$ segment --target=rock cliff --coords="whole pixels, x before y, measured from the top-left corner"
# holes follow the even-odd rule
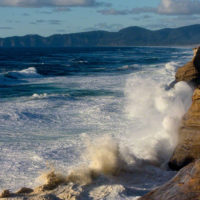
[[[175,78],[176,82],[182,81],[191,82],[195,83],[198,82],[199,77],[199,73],[200,67],[198,67],[198,70],[196,66],[199,66],[200,60],[200,48],[194,48],[193,51],[194,51],[194,55],[192,60],[187,63],[183,66],[179,68],[178,69],[176,73]]]
[[[196,200],[200,199],[200,80],[200,47],[194,49],[194,56],[192,60],[182,67],[178,69],[175,77],[177,82],[181,81],[185,81],[193,85],[194,89],[192,100],[192,104],[187,112],[184,116],[180,125],[178,136],[178,143],[170,160],[168,164],[172,170],[177,170],[181,169],[177,175],[167,183],[144,196],[138,200]]]
[[[192,60],[182,67],[178,68],[175,78],[176,82],[185,81],[194,85],[194,93],[192,99],[192,104],[187,112],[184,116],[180,125],[178,136],[178,143],[168,164],[171,169],[176,170],[181,169],[178,174],[164,185],[150,192],[138,200],[200,200],[200,80],[200,47],[194,49],[194,56]],[[65,177],[52,171],[46,174],[45,178],[46,182],[45,184],[35,189],[25,188],[20,189],[17,193],[13,193],[8,190],[4,190],[0,195],[0,198],[6,199],[33,200],[58,200],[65,199],[69,200],[82,199],[89,199],[84,197],[85,193],[83,188],[85,188],[75,181],[77,178],[74,173],[67,177]],[[88,171],[87,175],[87,179],[90,180],[94,179],[96,175]]]
[[[200,158],[200,89],[196,88],[194,92],[192,100],[192,104],[188,111],[183,118],[181,126],[179,130],[178,136],[179,136],[178,144],[169,163],[169,167],[174,170],[178,170],[189,163],[195,160]]]
[[[198,160],[194,163],[192,163],[180,170],[180,172],[171,180],[162,186],[156,189],[139,199],[140,200],[199,200],[200,198],[200,160]]]
[[[182,67],[181,67],[177,70],[176,77],[176,82],[181,81],[186,81],[190,83],[193,83],[194,88],[196,88],[194,92],[192,100],[192,104],[188,111],[184,116],[181,123],[178,134],[179,139],[178,140],[178,144],[171,158],[169,163],[169,167],[174,170],[178,170],[182,168],[182,167],[195,160],[200,158],[200,88],[200,80],[199,82],[200,77],[199,73],[200,67],[200,48],[195,48],[194,51],[194,56],[192,60]]]

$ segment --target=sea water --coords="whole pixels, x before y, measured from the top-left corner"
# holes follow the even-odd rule
[[[167,162],[177,142],[177,131],[181,118],[191,104],[192,88],[182,81],[171,88],[167,87],[174,79],[176,69],[192,58],[192,51],[188,48],[135,47],[134,47],[124,48],[24,48],[0,49],[0,185],[1,189],[10,189],[15,191],[21,187],[34,187],[40,184],[36,178],[52,167],[66,176],[72,173],[85,173],[89,170],[97,170],[100,177],[94,180],[90,180],[83,199],[135,199],[167,181],[176,174],[167,168]],[[124,173],[114,173],[117,169],[122,170]]]

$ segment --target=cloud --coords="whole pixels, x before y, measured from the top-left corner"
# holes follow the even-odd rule
[[[149,13],[156,12],[156,8],[148,7],[145,7],[141,8],[135,8],[128,10],[129,9],[121,10],[117,10],[112,8],[110,9],[99,10],[98,12],[104,15],[125,15],[136,14],[145,13]]]
[[[37,11],[37,13],[48,15],[53,14],[53,11]]]
[[[61,23],[61,21],[59,20],[48,20],[49,24],[56,25],[62,24]]]
[[[60,33],[66,33],[66,30],[64,29],[58,29],[57,32]]]
[[[136,21],[140,21],[147,20],[145,21],[150,20],[151,20],[152,16],[150,15],[146,15],[140,16],[142,15],[138,16],[134,16],[132,19]]]
[[[53,12],[68,12],[72,10],[68,7],[57,7],[53,9]]]
[[[158,6],[156,7],[142,7],[130,9],[123,10],[109,9],[99,10],[98,12],[105,15],[128,15],[135,14],[152,13],[160,15],[200,15],[200,0],[161,0]]]
[[[156,13],[157,12],[157,8],[149,7],[142,7],[140,8],[134,8],[129,12],[132,14],[149,13]]]
[[[14,28],[10,27],[0,27],[0,30],[12,30]]]
[[[161,19],[156,21],[156,23],[149,23],[146,27],[150,29],[154,29],[169,28],[174,28],[178,27],[185,26],[193,24],[199,24],[199,16],[197,15],[177,15],[179,16],[175,16],[165,17],[163,16]]]
[[[95,1],[97,0],[0,0],[0,6],[17,7],[87,7],[103,5],[110,5],[110,4],[98,2]]]
[[[28,13],[23,13],[22,16],[30,16],[30,14]]]
[[[158,7],[157,12],[158,14],[175,15],[187,15],[196,14],[200,14],[200,1],[198,0],[162,0],[159,6]]]
[[[44,20],[40,19],[38,20],[37,20],[33,22],[30,23],[33,24],[40,24],[44,23],[54,25],[60,25],[62,21],[60,20],[54,20],[56,19],[48,20]]]
[[[110,9],[99,10],[98,12],[104,15],[125,15],[129,14],[129,10],[117,10],[112,8]]]

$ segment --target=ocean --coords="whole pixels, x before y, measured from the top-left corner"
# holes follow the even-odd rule
[[[176,144],[178,126],[182,117],[191,104],[192,88],[184,82],[177,83],[174,88],[168,88],[169,84],[174,80],[177,67],[181,66],[191,59],[193,55],[191,48],[134,47],[92,48],[83,48],[0,48],[0,55],[0,189],[7,189],[16,190],[22,187],[35,187],[42,183],[37,177],[52,168],[67,176],[71,172],[84,174],[84,171],[93,170],[98,171],[98,177],[94,180],[90,180],[89,186],[84,188],[84,199],[136,199],[156,187],[164,183],[176,174],[167,168],[167,162]]]

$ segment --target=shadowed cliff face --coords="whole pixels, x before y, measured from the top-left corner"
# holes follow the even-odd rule
[[[195,50],[196,52],[196,56],[194,58],[194,65],[196,69],[198,72],[199,74],[200,72],[200,48],[199,48]]]

